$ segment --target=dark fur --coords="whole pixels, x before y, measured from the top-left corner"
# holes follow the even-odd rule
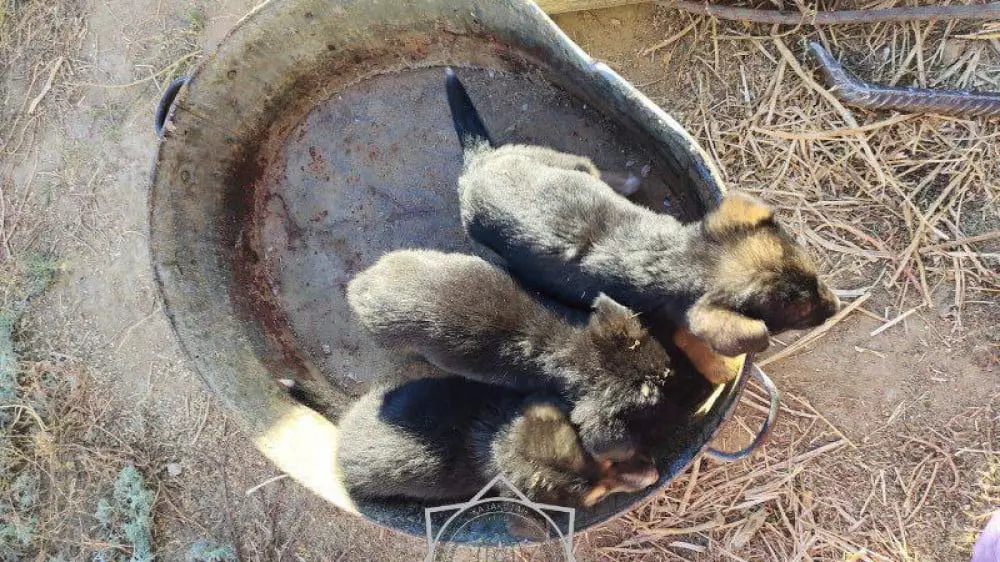
[[[464,88],[451,68],[446,68],[446,83],[447,97],[456,133],[463,150],[473,150],[481,147],[488,148],[495,145],[472,104],[471,99],[464,93]]]
[[[452,103],[454,123],[465,148],[465,167],[458,186],[463,224],[471,237],[500,254],[520,280],[570,303],[584,304],[602,292],[643,313],[661,308],[678,326],[684,326],[719,352],[731,356],[767,348],[768,334],[817,326],[835,313],[840,304],[829,288],[818,278],[816,267],[801,246],[776,222],[771,208],[748,196],[733,193],[700,222],[685,225],[670,217],[633,204],[605,184],[589,159],[534,146],[512,145],[497,147],[476,136],[485,129],[460,82],[452,73],[447,80],[449,97],[459,99]],[[474,129],[463,129],[466,123],[477,123]]]
[[[355,496],[373,498],[407,498],[432,501],[469,499],[500,472],[531,500],[574,507],[588,507],[615,491],[637,491],[655,482],[658,476],[652,466],[623,475],[610,466],[598,462],[585,452],[558,399],[541,395],[526,396],[514,391],[458,377],[414,380],[391,389],[376,389],[361,397],[342,419],[338,459],[348,490]]]
[[[450,110],[457,136],[464,151],[474,151],[487,150],[496,146],[461,83],[451,68],[446,68],[446,91]],[[638,190],[642,182],[641,178],[632,173],[622,172],[599,171],[589,159],[573,157],[580,170],[598,177],[618,193],[624,196],[632,195]]]
[[[426,250],[409,250],[387,253],[375,265],[357,275],[347,287],[347,300],[364,328],[384,345],[410,348],[446,371],[523,391],[558,388],[574,400],[573,418],[589,451],[622,459],[634,453],[627,429],[631,416],[661,400],[660,388],[669,376],[669,356],[657,340],[645,330],[633,312],[603,295],[596,296],[588,322],[575,325],[529,296],[508,274],[477,257]]]

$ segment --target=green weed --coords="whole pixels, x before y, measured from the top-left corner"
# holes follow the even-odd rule
[[[146,487],[141,473],[132,465],[126,465],[119,473],[115,480],[113,493],[99,501],[94,515],[100,524],[104,540],[111,544],[122,545],[130,552],[125,553],[118,549],[108,549],[99,553],[100,558],[107,562],[149,562],[153,560],[152,536],[153,522],[152,513],[155,496],[154,492]]]
[[[236,562],[237,558],[234,548],[228,545],[222,545],[209,541],[198,541],[190,546],[185,557],[186,562]]]

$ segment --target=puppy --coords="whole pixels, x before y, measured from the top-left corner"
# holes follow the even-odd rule
[[[700,222],[685,225],[672,218],[632,204],[600,179],[600,174],[589,159],[536,146],[510,145],[495,147],[460,81],[449,68],[445,85],[455,127],[466,162],[458,183],[462,223],[470,236],[505,258],[511,271],[522,281],[570,303],[584,304],[601,292],[643,313],[661,309],[673,322],[709,344],[715,352],[730,356],[767,349],[770,333],[817,326],[838,311],[839,300],[819,278],[813,260],[776,221],[772,208],[744,194],[730,194]]]
[[[534,501],[572,507],[590,507],[612,493],[639,491],[658,481],[658,472],[650,465],[631,467],[629,472],[620,472],[608,462],[598,462],[581,447],[577,434],[563,411],[565,405],[556,398],[538,394],[526,396],[515,391],[458,377],[415,380],[390,389],[375,389],[360,398],[342,418],[338,460],[349,492],[363,498],[406,498],[430,501],[469,499],[501,472],[517,489]]]
[[[621,460],[635,453],[628,431],[631,417],[662,400],[660,388],[671,375],[669,356],[659,342],[641,325],[634,312],[602,294],[596,294],[591,315],[584,325],[574,324],[528,295],[509,275],[478,257],[425,250],[392,251],[353,279],[347,287],[347,300],[363,327],[384,345],[409,348],[450,373],[526,392],[557,388],[573,401],[572,422],[578,425],[585,447],[594,454]]]

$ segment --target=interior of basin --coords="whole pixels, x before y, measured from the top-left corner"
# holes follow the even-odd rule
[[[316,105],[292,131],[271,161],[257,197],[264,266],[295,338],[322,374],[355,392],[390,370],[395,353],[373,346],[356,324],[343,298],[348,281],[387,252],[403,248],[426,248],[486,255],[461,230],[456,183],[463,163],[443,91],[443,68],[431,67],[378,75],[359,83]],[[670,191],[666,179],[649,155],[627,133],[537,74],[477,68],[459,69],[498,142],[539,144],[590,157],[603,169],[647,174],[637,198],[654,208],[690,219],[694,210],[684,194]]]
[[[603,170],[635,173],[643,181],[632,201],[688,222],[704,212],[687,175],[671,168],[650,145],[646,136],[607,119],[598,108],[560,86],[559,78],[527,58],[465,40],[439,47],[423,43],[420,63],[359,65],[355,73],[340,73],[303,98],[310,102],[288,107],[261,145],[248,213],[237,244],[239,313],[263,330],[268,345],[260,353],[275,375],[329,381],[335,397],[323,410],[332,420],[373,381],[426,375],[426,371],[402,366],[401,356],[368,341],[346,306],[345,287],[351,278],[389,251],[405,248],[429,248],[490,256],[466,237],[460,225],[456,184],[461,168],[461,153],[450,119],[443,86],[444,64],[455,66],[496,141],[546,145],[567,152],[589,156]],[[713,390],[680,356],[674,362],[688,375],[677,389],[677,422],[658,428],[657,461],[665,482],[687,465],[721,421],[724,411],[705,416],[707,399],[729,402],[735,385]],[[362,513],[378,522],[416,535],[424,535],[424,505],[414,502],[368,502],[355,498]],[[591,510],[576,513],[577,531],[609,518],[649,494],[614,495]],[[450,540],[467,543],[507,535],[495,528],[499,522],[485,519],[460,529]]]

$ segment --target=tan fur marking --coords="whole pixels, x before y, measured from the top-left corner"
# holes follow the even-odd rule
[[[735,378],[742,369],[745,359],[745,355],[730,357],[716,353],[704,342],[685,329],[681,329],[674,333],[673,341],[687,356],[702,375],[713,384],[723,384]]]
[[[564,467],[576,470],[582,470],[587,461],[585,454],[578,440],[578,436],[574,428],[567,422],[557,427],[553,432],[554,449],[557,458]]]
[[[635,463],[624,463],[607,469],[604,475],[598,483],[598,486],[603,487],[607,490],[607,494],[622,492],[633,492],[641,490],[655,483],[659,478],[659,474],[653,466],[638,467],[641,471],[636,471]],[[630,481],[626,474],[631,475],[634,481]]]
[[[703,297],[688,311],[688,325],[692,334],[706,343],[715,351],[724,355],[735,356],[752,351],[764,351],[769,345],[769,333],[764,322],[752,319],[730,310],[718,307],[706,302]]]
[[[779,269],[785,257],[783,250],[779,242],[768,234],[762,232],[745,237],[737,243],[725,249],[725,259],[720,260],[716,275],[716,282],[719,287],[727,287],[737,292],[742,291],[753,280],[759,278],[758,273],[764,271],[774,271]]]
[[[524,415],[531,418],[542,421],[561,421],[565,419],[564,414],[557,408],[549,404],[538,403],[534,403],[527,406],[524,410]]]
[[[749,236],[736,245],[732,250],[739,261],[749,267],[762,268],[768,268],[780,264],[785,258],[783,250],[779,242],[772,236],[762,233],[755,235]]]
[[[705,220],[708,231],[720,232],[734,228],[757,226],[773,217],[773,210],[763,202],[744,194],[738,193],[733,193],[724,198],[717,209],[708,214]]]
[[[587,492],[581,500],[581,504],[585,507],[591,507],[607,496],[610,492],[609,488],[602,482],[596,485]]]

